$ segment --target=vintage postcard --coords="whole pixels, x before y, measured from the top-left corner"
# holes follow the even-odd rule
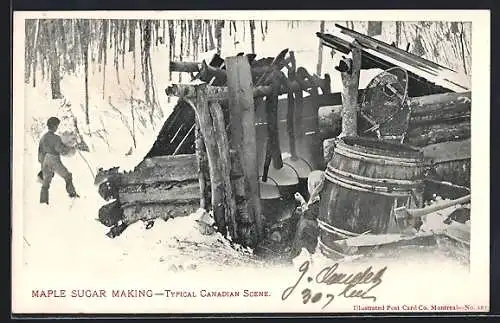
[[[170,314],[320,313],[489,312],[489,128],[490,11],[364,11],[296,11],[14,12],[12,239],[12,313],[147,313]]]

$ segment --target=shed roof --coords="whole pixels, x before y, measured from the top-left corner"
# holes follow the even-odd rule
[[[415,82],[426,86],[428,93],[414,93],[419,95],[448,92],[463,92],[471,90],[470,79],[468,76],[436,63],[403,50],[371,37],[347,28],[343,26],[336,24],[337,30],[336,35],[321,33],[316,34],[321,40],[323,45],[347,54],[350,50],[352,42],[356,41],[359,45],[363,53],[362,58],[362,68],[366,69],[371,68],[376,68],[387,69],[391,67],[398,66],[408,71],[410,82],[410,89]]]

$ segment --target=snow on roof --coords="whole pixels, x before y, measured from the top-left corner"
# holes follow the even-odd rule
[[[471,88],[470,77],[462,73],[453,70],[421,57],[397,48],[381,41],[357,32],[342,26],[336,25],[337,28],[330,34],[317,34],[322,40],[325,45],[333,45],[336,49],[343,50],[348,50],[347,46],[355,40],[360,44],[361,50],[387,63],[401,67],[414,74],[425,79],[430,82],[454,92],[461,92],[470,91]]]

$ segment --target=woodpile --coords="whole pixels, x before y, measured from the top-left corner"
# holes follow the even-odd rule
[[[101,170],[96,177],[99,187],[99,192],[105,200],[115,199],[101,208],[99,212],[99,221],[110,228],[113,236],[122,232],[129,225],[141,220],[147,222],[159,218],[166,220],[172,217],[188,215],[194,212],[199,208],[200,190],[198,183],[198,168],[195,154],[189,155],[165,156],[146,158],[133,172],[119,173],[117,168],[105,171]]]

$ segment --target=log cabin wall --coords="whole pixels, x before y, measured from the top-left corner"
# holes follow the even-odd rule
[[[140,220],[147,221],[159,217],[166,219],[179,216],[185,216],[196,211],[199,206],[200,192],[198,180],[198,168],[195,154],[186,154],[174,156],[158,156],[146,159],[132,172],[128,172],[121,175],[121,181],[118,193],[118,199],[123,210],[125,223],[130,224]]]

